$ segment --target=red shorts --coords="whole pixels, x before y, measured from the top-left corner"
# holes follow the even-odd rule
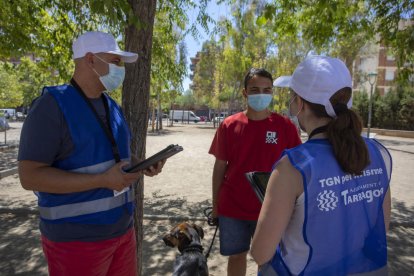
[[[42,236],[42,244],[44,253],[48,264],[49,274],[53,276],[57,275],[62,276],[84,276],[108,276],[112,275],[121,276],[137,276],[136,243],[134,230],[133,228],[125,234],[119,237],[97,242],[81,242],[77,241],[71,242],[53,242]]]

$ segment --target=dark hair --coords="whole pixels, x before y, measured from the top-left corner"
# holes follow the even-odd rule
[[[266,78],[270,79],[270,80],[273,86],[273,80],[272,76],[269,72],[262,68],[251,68],[247,73],[245,76],[244,81],[244,86],[245,90],[250,79],[251,79],[255,76],[265,77]]]
[[[317,117],[327,117],[333,119],[328,123],[327,136],[329,141],[332,145],[335,157],[341,167],[346,173],[357,174],[361,174],[363,169],[368,166],[370,162],[368,149],[363,138],[361,137],[362,127],[362,119],[353,110],[346,108],[346,104],[352,96],[352,89],[348,87],[345,87],[336,92],[330,99],[330,101],[337,115],[337,118],[332,118],[327,114],[324,106],[323,105],[311,103],[305,100],[313,112]]]

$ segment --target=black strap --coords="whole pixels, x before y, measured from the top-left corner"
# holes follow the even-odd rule
[[[119,150],[114,137],[113,134],[112,129],[110,126],[110,113],[108,104],[107,100],[103,94],[101,96],[104,105],[106,116],[107,124],[105,124],[101,118],[100,119],[99,115],[91,102],[79,85],[76,82],[73,78],[70,81],[71,85],[75,88],[89,106],[95,116],[101,127],[104,131],[111,144],[112,148],[113,155],[116,162],[117,163],[121,161],[120,156]]]
[[[327,128],[328,130],[328,125],[325,125],[314,129],[309,135],[308,140],[309,140],[315,135],[321,133],[326,132]]]
[[[218,228],[218,225],[216,225],[215,231],[211,242],[208,250],[205,256],[205,257],[207,260],[210,255],[211,250],[216,236]]]
[[[204,209],[204,215],[207,217],[208,225],[212,226],[216,226],[214,234],[208,250],[206,254],[205,253],[205,257],[207,260],[210,255],[211,250],[214,243],[218,228],[219,223],[218,218],[214,218],[213,220],[212,213],[213,208],[212,207],[208,207]]]

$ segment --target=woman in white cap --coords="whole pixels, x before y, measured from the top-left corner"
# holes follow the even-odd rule
[[[291,94],[289,105],[289,112],[297,118],[302,129],[310,135],[307,142],[293,149],[286,150],[275,166],[269,182],[253,240],[251,254],[260,267],[259,275],[382,275],[387,273],[387,252],[386,233],[389,223],[391,202],[389,188],[391,173],[391,158],[384,146],[372,139],[366,139],[361,136],[362,122],[355,112],[350,109],[352,105],[352,82],[350,74],[344,63],[338,59],[320,56],[312,56],[303,61],[296,69],[291,77],[280,77],[275,82],[275,86],[289,87]]]

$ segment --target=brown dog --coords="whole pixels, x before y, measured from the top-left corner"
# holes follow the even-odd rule
[[[208,276],[208,270],[206,258],[203,254],[203,248],[201,245],[201,240],[204,236],[203,229],[197,225],[183,222],[172,229],[168,234],[163,237],[163,240],[167,246],[173,247],[177,247],[181,255],[177,256],[174,265],[174,269],[173,276]]]

